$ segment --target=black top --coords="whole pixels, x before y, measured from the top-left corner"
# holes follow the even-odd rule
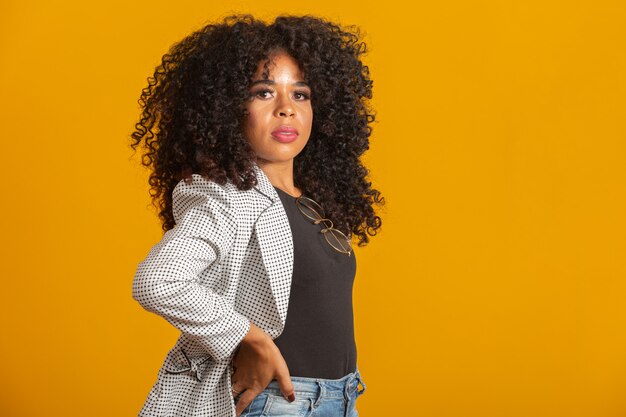
[[[321,224],[316,225],[301,213],[296,204],[296,198],[275,187],[288,216],[293,236],[294,250],[294,266],[285,329],[274,341],[285,359],[291,376],[333,379],[338,379],[356,370],[356,345],[354,337],[352,294],[353,283],[356,271],[356,260],[354,251],[349,256],[334,249],[326,240],[321,231],[325,227]],[[323,207],[323,202],[317,202]]]

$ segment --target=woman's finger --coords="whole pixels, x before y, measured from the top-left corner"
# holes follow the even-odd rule
[[[246,389],[239,399],[236,404],[236,416],[238,417],[243,411],[254,399],[259,393],[251,389]]]
[[[246,390],[246,388],[236,382],[234,382],[233,381],[231,390],[232,392],[234,397],[235,397],[240,394]]]

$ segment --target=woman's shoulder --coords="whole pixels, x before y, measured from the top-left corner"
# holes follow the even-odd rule
[[[191,199],[202,202],[199,200],[216,202],[228,208],[233,208],[247,199],[245,198],[253,193],[255,189],[243,190],[238,189],[236,185],[229,180],[222,184],[218,183],[199,174],[194,173],[189,177],[180,180],[174,188],[172,197],[174,201],[185,199]]]
[[[180,193],[186,194],[193,193],[205,194],[216,197],[224,196],[230,193],[229,183],[224,184],[220,184],[201,175],[195,173],[188,177],[181,179],[176,185],[173,190],[173,197]]]

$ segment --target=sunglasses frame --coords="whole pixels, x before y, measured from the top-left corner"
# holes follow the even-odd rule
[[[310,198],[303,195],[303,194],[296,198],[297,207],[304,216],[313,221],[315,225],[322,223],[326,227],[320,231],[323,233],[326,240],[332,248],[341,253],[351,256],[352,250],[351,240],[342,232],[334,227],[332,221],[325,217],[325,213],[322,207],[316,202]],[[327,233],[332,230],[340,235],[346,242],[349,248],[347,251],[338,249],[329,241],[328,234]],[[303,211],[304,210],[300,207],[303,206],[317,214],[320,219],[313,218]],[[303,200],[310,202],[315,206],[319,208],[319,211],[302,203]]]

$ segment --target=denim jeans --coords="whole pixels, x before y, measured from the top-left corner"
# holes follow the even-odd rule
[[[295,391],[295,401],[291,403],[284,398],[280,390],[278,382],[274,380],[244,409],[240,417],[359,417],[356,408],[356,399],[365,392],[366,386],[363,382],[357,367],[356,371],[338,379],[313,378],[292,376],[291,378]],[[359,382],[363,387],[359,390]]]

